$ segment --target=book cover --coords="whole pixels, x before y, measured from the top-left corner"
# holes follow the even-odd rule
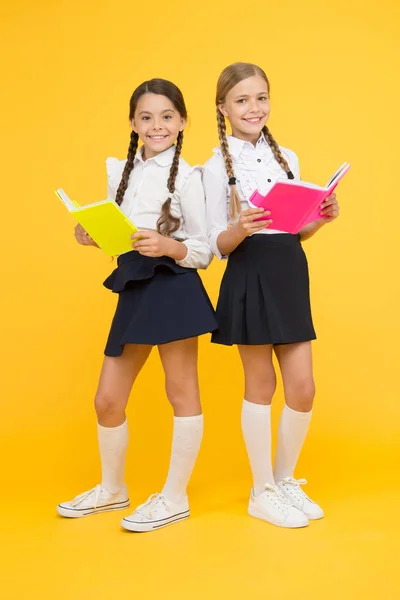
[[[257,189],[250,197],[249,204],[255,207],[261,207],[271,212],[270,216],[262,217],[256,220],[272,219],[271,228],[289,233],[296,234],[305,226],[311,222],[321,218],[320,213],[320,206],[328,196],[332,194],[339,182],[349,169],[351,164],[343,163],[331,178],[324,188],[311,183],[291,180],[276,182],[264,197]]]
[[[72,201],[60,187],[55,193],[75,219],[106,254],[110,256],[115,256],[123,253],[132,250],[132,244],[131,235],[139,229],[127,218],[116,203],[111,200],[105,200],[84,206],[80,206],[76,201]]]

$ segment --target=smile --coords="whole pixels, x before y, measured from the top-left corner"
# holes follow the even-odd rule
[[[255,117],[253,118],[244,118],[243,120],[250,124],[259,124],[263,118],[264,117]]]
[[[146,136],[149,137],[152,141],[156,142],[165,140],[165,139],[169,137],[166,135],[157,135],[153,136]]]

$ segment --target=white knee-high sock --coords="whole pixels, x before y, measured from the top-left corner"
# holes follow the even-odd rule
[[[306,412],[301,412],[293,410],[285,404],[282,413],[279,425],[277,449],[275,458],[274,473],[275,479],[277,483],[288,477],[292,477],[303,445],[306,437],[312,415],[312,411]]]
[[[186,489],[194,467],[199,451],[203,435],[204,423],[203,414],[195,416],[187,417],[174,417],[174,426],[171,455],[168,476],[162,492],[165,496],[173,502],[178,503],[182,502],[186,496]]]
[[[102,487],[112,494],[118,493],[122,488],[124,484],[124,477],[126,453],[128,444],[128,430],[127,419],[120,426],[114,427],[105,427],[98,424],[98,437],[101,461],[102,469]]]
[[[275,484],[272,470],[271,447],[271,406],[252,403],[244,400],[242,410],[242,430],[252,471],[254,484],[254,491],[255,495],[259,495],[264,491],[266,482],[272,485]]]

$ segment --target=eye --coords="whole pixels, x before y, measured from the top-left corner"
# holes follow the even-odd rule
[[[150,120],[150,117],[148,116],[143,116],[142,119],[144,121]]]
[[[242,104],[246,102],[246,99],[242,98],[243,99],[239,99],[237,102],[237,103]]]
[[[267,101],[268,99],[268,97],[266,96],[263,96],[259,97],[259,100],[262,101]]]
[[[164,118],[165,119],[169,120],[172,119],[172,115],[165,115]]]

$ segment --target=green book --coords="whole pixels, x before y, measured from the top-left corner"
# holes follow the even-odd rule
[[[72,201],[60,187],[55,193],[62,202],[77,221],[104,252],[110,256],[115,256],[131,250],[133,241],[130,239],[132,234],[139,230],[124,214],[116,203],[112,200],[105,200],[97,202],[84,206],[80,206],[76,201]]]

